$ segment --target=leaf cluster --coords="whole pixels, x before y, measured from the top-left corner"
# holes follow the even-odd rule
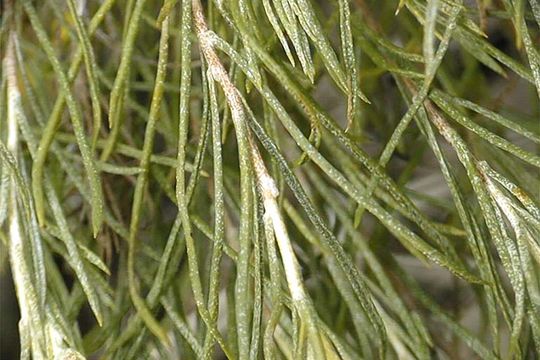
[[[537,0],[417,0],[385,1],[353,0],[165,0],[7,1],[4,6],[0,31],[3,58],[0,105],[0,238],[2,268],[10,267],[21,314],[19,333],[22,359],[76,358],[135,359],[147,358],[312,359],[532,359],[540,356],[540,5]]]

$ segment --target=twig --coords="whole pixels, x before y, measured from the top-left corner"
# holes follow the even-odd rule
[[[214,80],[220,85],[224,93],[226,100],[231,111],[231,115],[236,131],[247,136],[251,155],[251,161],[256,175],[258,187],[264,200],[265,218],[271,222],[281,255],[289,290],[296,307],[304,321],[311,322],[306,317],[310,314],[308,310],[310,302],[304,287],[299,264],[295,254],[276,200],[279,194],[274,180],[270,175],[246,123],[246,117],[240,92],[232,82],[214,48],[212,32],[208,29],[200,0],[193,0],[192,5],[196,32],[202,52],[208,64],[209,72]],[[320,339],[315,339],[315,352],[323,348]]]

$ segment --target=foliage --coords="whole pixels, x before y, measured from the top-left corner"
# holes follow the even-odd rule
[[[22,359],[82,358],[129,359],[135,358],[326,359],[536,358],[540,356],[540,154],[540,3],[536,0],[404,0],[400,1],[222,0],[128,0],[4,1],[1,29],[3,59],[0,110],[0,226],[3,268],[11,268],[20,311],[19,334]]]

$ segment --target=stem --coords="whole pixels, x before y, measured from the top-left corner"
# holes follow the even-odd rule
[[[46,358],[44,344],[39,340],[43,338],[42,318],[40,312],[41,308],[38,298],[36,289],[33,284],[29,265],[25,259],[25,243],[24,232],[20,225],[20,219],[18,207],[18,199],[19,189],[15,180],[16,174],[12,172],[8,186],[9,232],[9,255],[21,316],[19,327],[22,337],[27,336],[31,345],[33,358],[40,359]],[[8,108],[7,115],[7,128],[8,132],[7,149],[12,156],[13,161],[16,165],[19,151],[18,129],[17,118],[21,109],[21,95],[17,84],[16,67],[16,59],[14,49],[15,34],[10,32],[3,66],[7,77]],[[6,171],[9,166],[5,166]]]
[[[263,198],[265,213],[265,217],[270,220],[276,237],[286,275],[288,285],[295,307],[301,318],[307,325],[311,342],[315,354],[322,355],[324,350],[320,336],[316,326],[311,303],[304,288],[300,267],[295,254],[280,211],[276,199],[279,193],[274,180],[270,175],[248,128],[244,106],[240,92],[232,82],[222,63],[216,53],[213,42],[213,32],[209,30],[204,17],[200,0],[193,0],[192,5],[197,36],[204,56],[208,63],[210,73],[216,82],[220,84],[231,112],[231,115],[237,136],[240,150],[244,144],[244,138],[247,138],[251,161],[255,172],[258,186]],[[242,172],[251,165],[245,163],[246,159],[239,149],[241,178],[243,178]]]

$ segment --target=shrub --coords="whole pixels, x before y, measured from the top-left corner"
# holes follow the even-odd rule
[[[20,312],[19,331],[21,359],[93,358],[384,359],[532,359],[540,356],[540,197],[539,191],[540,3],[536,0],[426,0],[378,1],[253,0],[210,1],[205,0],[4,1],[1,32],[3,56],[0,116],[0,215],[3,268],[10,268]]]

